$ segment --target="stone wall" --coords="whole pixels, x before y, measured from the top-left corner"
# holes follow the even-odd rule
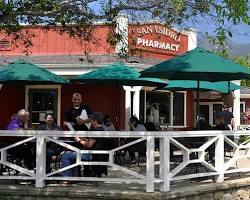
[[[73,199],[71,200],[83,199],[94,200],[99,199],[116,200],[120,199],[125,200],[152,200],[156,199],[167,200],[250,200],[250,178],[242,178],[235,180],[227,181],[223,183],[210,183],[196,182],[188,184],[188,180],[186,183],[179,186],[172,186],[171,191],[163,193],[163,192],[146,193],[144,185],[130,188],[130,184],[121,184],[123,187],[119,187],[120,184],[112,184],[109,185],[101,183],[95,184],[88,184],[84,182],[77,184],[65,186],[57,185],[51,186],[44,188],[36,188],[32,185],[4,184],[0,183],[0,200],[13,200],[11,199],[20,200],[59,200]]]

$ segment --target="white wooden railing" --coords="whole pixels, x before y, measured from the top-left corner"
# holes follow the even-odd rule
[[[35,187],[44,187],[46,180],[100,181],[119,182],[134,182],[146,184],[146,192],[154,192],[155,184],[160,183],[160,190],[165,192],[170,190],[170,182],[177,180],[182,180],[201,177],[214,177],[215,182],[223,182],[225,174],[250,171],[250,168],[239,168],[234,166],[237,160],[250,157],[250,140],[246,140],[238,145],[227,136],[240,136],[245,135],[250,138],[250,131],[177,131],[155,132],[131,132],[127,131],[119,132],[98,132],[46,131],[14,131],[0,130],[0,137],[26,137],[22,140],[11,144],[0,149],[1,157],[0,164],[20,172],[19,175],[15,176],[8,174],[1,175],[0,179],[14,179],[35,180]],[[82,150],[54,138],[59,137],[75,137],[73,136],[88,137],[125,138],[138,138],[137,140],[110,150]],[[146,141],[146,172],[142,174],[132,171],[129,167],[116,164],[114,161],[115,152],[119,151],[128,147],[142,141]],[[61,168],[46,174],[46,142],[50,141],[65,147],[73,151],[77,152],[77,156],[76,163],[65,168]],[[129,175],[127,178],[121,177],[116,178],[108,176],[99,178],[95,177],[64,177],[60,176],[60,172],[79,165],[106,165]],[[36,165],[35,170],[29,170],[15,164],[8,160],[8,150],[28,142],[35,142],[36,146]],[[84,161],[80,159],[82,153],[103,154],[108,154],[110,159],[106,162]],[[214,163],[207,159],[208,149],[214,144]],[[155,142],[156,137],[160,139],[159,161],[156,161]],[[224,145],[231,146],[230,157],[227,156],[228,152],[224,152]],[[188,173],[182,172],[195,165],[197,171]],[[155,165],[159,165],[159,172],[156,173]],[[202,172],[196,165],[198,164],[203,167]],[[206,140],[200,140],[201,137]]]

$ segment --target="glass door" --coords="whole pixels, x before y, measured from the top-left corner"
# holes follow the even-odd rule
[[[205,118],[207,122],[210,122],[209,107],[209,105],[200,105],[200,116]]]
[[[29,98],[28,109],[30,113],[30,124],[33,129],[35,129],[39,124],[44,122],[45,116],[47,114],[53,114],[55,118],[56,116],[57,118],[57,112],[58,112],[57,108],[58,94],[58,90],[56,89],[29,89]]]

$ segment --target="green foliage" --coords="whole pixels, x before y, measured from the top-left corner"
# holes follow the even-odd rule
[[[233,60],[238,63],[242,65],[243,66],[250,68],[249,57],[245,56],[247,57],[235,57]],[[241,86],[246,87],[250,87],[250,80],[242,80],[241,82]]]
[[[37,25],[42,24],[48,28],[59,24],[61,28],[60,32],[68,32],[72,37],[78,37],[84,40],[89,40],[92,36],[90,28],[94,21],[100,20],[113,23],[117,14],[122,13],[132,15],[134,19],[141,21],[150,19],[161,21],[169,26],[181,25],[194,20],[196,21],[202,18],[207,19],[214,23],[216,28],[214,30],[216,36],[213,40],[214,45],[219,46],[224,46],[228,37],[232,37],[231,27],[242,23],[246,24],[250,24],[249,11],[249,5],[248,0],[187,0],[118,0],[110,0],[106,1],[102,0],[16,0],[0,1],[0,2],[0,31],[7,33],[9,35],[13,35],[18,40],[24,37],[21,31],[23,27],[19,24]],[[114,34],[116,30],[110,30],[107,40],[113,45],[123,38],[118,34]]]

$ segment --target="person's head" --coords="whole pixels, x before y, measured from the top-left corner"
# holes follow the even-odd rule
[[[199,120],[199,130],[210,130],[211,128],[210,124],[209,123],[206,119],[205,117],[200,117]],[[196,129],[198,128],[197,126]]]
[[[110,126],[112,124],[111,117],[110,115],[105,115],[104,118],[104,123],[106,126]]]
[[[72,103],[74,107],[80,107],[80,106],[82,102],[82,95],[79,93],[74,93],[72,96]]]
[[[218,115],[217,117],[216,115],[215,124],[216,125],[224,125],[225,124],[224,117],[220,115]]]
[[[228,110],[229,109],[227,104],[224,104],[223,106],[223,110]]]
[[[45,119],[45,123],[48,125],[53,125],[54,123],[54,116],[51,114],[46,114]]]
[[[136,116],[132,116],[129,121],[131,123],[132,123],[136,128],[139,123],[139,120]]]
[[[31,114],[27,111],[25,111],[24,122],[27,123],[28,123],[30,115]]]
[[[20,109],[17,114],[17,115],[21,122],[25,122],[26,120],[25,119],[27,118],[25,109]]]
[[[100,112],[94,112],[92,116],[92,120],[91,124],[93,127],[97,127],[103,124],[104,118],[103,114]]]

